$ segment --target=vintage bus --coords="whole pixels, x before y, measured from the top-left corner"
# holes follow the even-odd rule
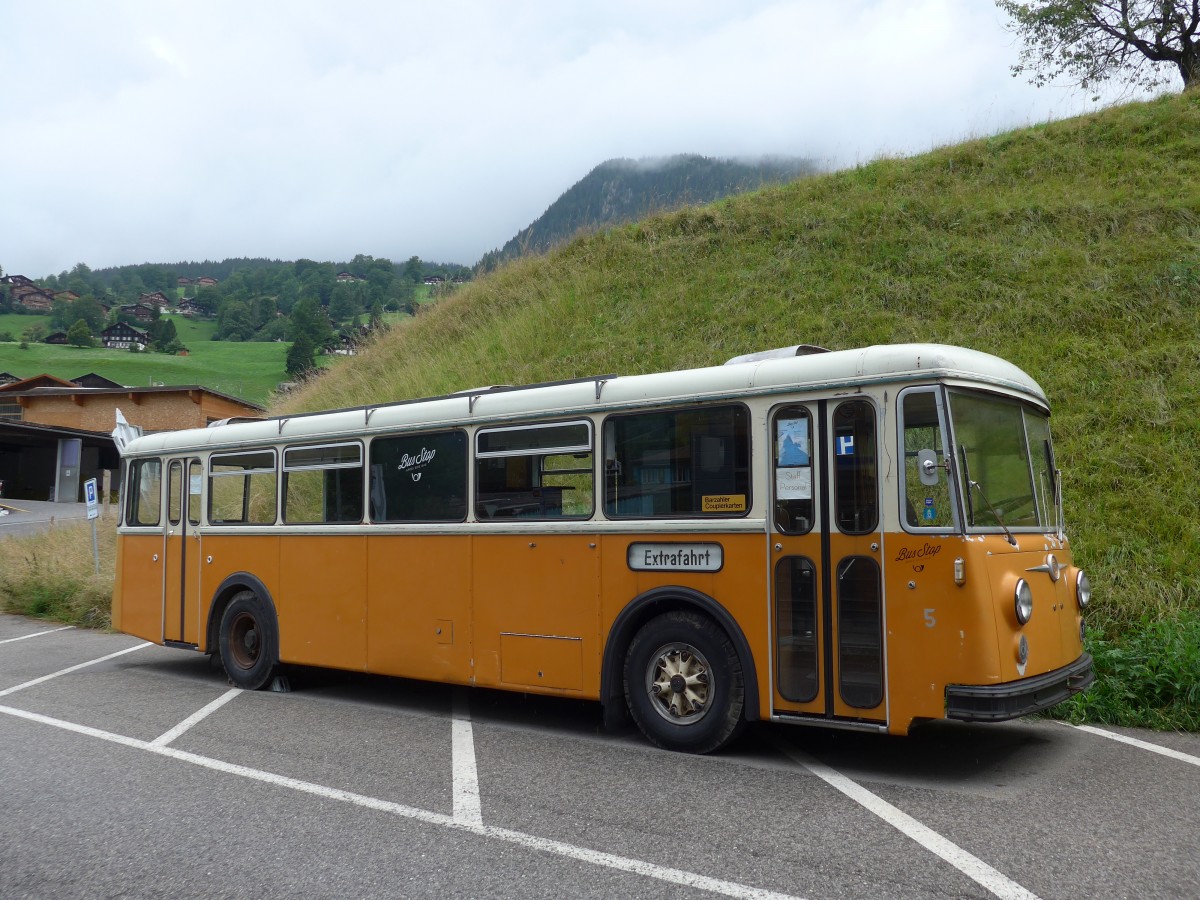
[[[486,387],[439,397],[142,435],[123,446],[123,497],[112,620],[115,628],[160,644],[218,655],[235,686],[266,687],[280,666],[315,666],[599,701],[609,723],[631,717],[652,743],[702,753],[724,746],[750,720],[767,720],[904,734],[923,719],[997,721],[1040,711],[1087,687],[1095,676],[1082,640],[1089,579],[1073,562],[1063,527],[1061,480],[1051,445],[1048,401],[1036,382],[1016,367],[991,355],[952,346],[910,344],[831,352],[804,345],[737,358],[722,366],[628,377],[602,376],[517,387]]]

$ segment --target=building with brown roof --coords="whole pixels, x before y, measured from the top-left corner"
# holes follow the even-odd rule
[[[115,427],[115,412],[119,407],[129,424],[140,426],[147,432],[205,427],[212,422],[231,417],[262,418],[265,407],[197,385],[102,388],[85,388],[66,382],[61,385],[29,388],[23,386],[29,381],[0,387],[0,418],[14,419],[25,423],[97,432],[107,434]]]

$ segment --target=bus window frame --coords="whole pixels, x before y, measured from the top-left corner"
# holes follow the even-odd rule
[[[366,452],[363,440],[348,440],[346,441],[290,444],[282,446],[278,461],[277,508],[277,523],[284,527],[323,526],[351,526],[364,524],[367,520],[366,495],[367,485]],[[289,473],[321,472],[356,469],[361,473],[359,491],[359,518],[352,520],[335,520],[289,521],[287,516],[288,478]],[[288,465],[288,454],[299,451],[334,449],[353,446],[358,452],[358,462],[322,463]]]
[[[963,534],[964,519],[961,508],[961,499],[954,461],[952,438],[949,420],[949,406],[944,385],[933,384],[908,387],[899,392],[896,398],[895,414],[898,425],[897,429],[898,455],[901,460],[897,510],[900,524],[904,531],[915,534]],[[951,459],[948,467],[939,466],[939,479],[946,479],[953,521],[948,525],[923,526],[910,524],[905,513],[908,500],[908,479],[906,462],[904,401],[910,394],[927,393],[933,394],[942,446],[942,460]]]
[[[208,488],[205,504],[205,521],[207,525],[217,528],[231,528],[274,527],[280,523],[281,479],[279,470],[280,458],[279,448],[275,446],[260,446],[226,451],[213,452],[205,459],[204,472]],[[246,478],[270,473],[275,478],[273,519],[268,522],[230,521],[226,520],[214,521],[212,514],[212,505],[216,492],[212,488],[213,478],[236,477]],[[222,459],[253,454],[270,454],[272,461],[271,468],[245,469],[240,471],[218,472],[213,471],[214,464],[219,464]],[[243,514],[248,516],[250,493],[248,489],[243,491]]]
[[[835,527],[840,534],[857,537],[874,533],[882,528],[885,515],[881,479],[881,458],[883,445],[880,406],[876,399],[868,395],[843,399],[831,405],[828,415],[828,424],[832,446],[830,450],[830,466],[831,472],[829,513],[831,526]],[[844,457],[837,452],[838,437],[837,433],[838,417],[841,411],[855,406],[867,408],[871,416],[864,416],[861,421],[870,422],[872,431],[873,459],[869,472],[860,463],[862,456],[855,440],[855,450]],[[847,486],[863,486],[863,472],[870,477],[874,501],[873,515],[869,523],[850,529],[842,522],[843,488]],[[840,461],[846,457],[851,461],[845,464]],[[852,508],[860,508],[858,504],[852,504]],[[849,477],[849,482],[842,480]]]
[[[166,488],[166,469],[160,456],[147,456],[130,460],[121,484],[127,485],[126,491],[128,499],[122,519],[124,527],[146,529],[162,532],[165,528],[164,521],[163,504]],[[159,482],[157,512],[157,517],[153,523],[137,522],[134,517],[140,508],[141,478],[144,467],[150,463],[157,463],[159,470]]]
[[[464,427],[456,426],[430,430],[385,432],[371,435],[365,450],[366,484],[368,506],[364,521],[374,526],[405,525],[453,525],[467,522],[472,511],[472,457],[473,437]],[[392,440],[422,439],[452,435],[461,435],[463,455],[462,485],[463,489],[463,507],[461,516],[456,517],[432,518],[428,517],[399,519],[379,518],[373,511],[372,505],[374,477],[374,448],[376,443]]]
[[[601,457],[603,464],[599,502],[597,506],[608,521],[661,521],[684,520],[699,522],[744,519],[750,517],[755,501],[755,419],[753,410],[747,402],[733,398],[707,403],[663,406],[619,411],[605,416],[601,423]],[[616,460],[615,448],[611,448],[607,434],[609,421],[646,415],[677,414],[721,408],[740,408],[745,415],[746,483],[746,500],[744,509],[740,512],[686,513],[673,512],[664,514],[642,513],[622,514],[616,511],[616,503],[610,513],[608,506],[608,472],[609,450],[614,451],[611,459]]]
[[[499,426],[480,426],[471,437],[469,454],[470,498],[469,510],[474,521],[483,524],[517,525],[532,522],[575,522],[595,519],[597,508],[596,486],[599,480],[596,470],[596,423],[587,416],[558,420]],[[481,498],[479,465],[482,460],[522,458],[531,457],[536,463],[536,473],[540,479],[544,475],[586,474],[590,476],[592,501],[586,514],[569,515],[527,514],[481,516],[480,512],[488,501]],[[490,434],[544,430],[582,424],[586,429],[587,443],[529,447],[514,449],[479,451],[481,439]],[[545,469],[546,457],[568,456],[586,454],[591,457],[590,466],[573,469]]]
[[[1034,482],[1033,459],[1026,417],[1031,410],[1037,409],[1037,405],[1023,398],[974,386],[949,385],[945,386],[947,416],[946,420],[950,428],[953,452],[950,472],[959,495],[960,533],[972,535],[1005,534],[1044,534],[1056,529],[1057,523],[1048,520],[1043,522]],[[980,508],[987,512],[986,502],[977,490],[972,498],[967,496],[970,486],[965,483],[969,474],[961,465],[962,458],[958,441],[958,425],[955,420],[952,402],[955,394],[962,396],[990,399],[1015,408],[1020,415],[1022,442],[1025,452],[1026,473],[1039,520],[1035,525],[1016,524],[1005,517],[1002,524],[990,525],[970,524],[966,503],[971,502],[978,504],[976,516]],[[1052,451],[1054,442],[1048,428]],[[973,480],[982,482],[977,472]],[[1050,415],[1048,410],[1044,410],[1048,422]]]

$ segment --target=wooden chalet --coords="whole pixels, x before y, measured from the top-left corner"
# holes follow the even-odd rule
[[[21,285],[10,288],[10,296],[14,305],[19,305],[28,311],[50,313],[53,309],[54,293],[35,286],[32,287]]]
[[[123,385],[92,372],[71,379],[72,383],[80,387],[89,388],[113,388],[118,389],[123,387]]]
[[[156,291],[149,293],[143,293],[139,295],[138,303],[147,305],[151,305],[160,308],[164,308],[170,305],[170,301],[163,291]]]
[[[42,343],[54,345],[65,345],[69,343],[69,339],[66,332],[58,331],[48,335],[44,339]]]
[[[104,347],[111,349],[138,350],[144,350],[149,341],[148,334],[124,322],[118,322],[103,330],[100,336]]]
[[[134,318],[138,322],[148,323],[154,321],[158,310],[155,306],[144,303],[127,304],[119,307],[119,313],[126,316]]]

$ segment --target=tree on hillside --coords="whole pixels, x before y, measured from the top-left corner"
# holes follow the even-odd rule
[[[302,335],[308,337],[315,348],[324,348],[333,341],[333,329],[328,317],[314,298],[305,298],[297,303],[291,314],[289,324],[289,338],[298,342]]]
[[[67,332],[67,337],[68,341],[72,346],[79,347],[91,347],[93,344],[91,333],[87,321],[80,319],[71,326]]]
[[[314,368],[314,358],[315,346],[311,338],[305,334],[299,334],[287,354],[285,367],[288,376],[299,379],[306,377]]]
[[[1061,75],[1087,90],[1113,79],[1126,80],[1131,87],[1148,89],[1168,85],[1172,79],[1170,65],[1182,79],[1185,91],[1200,83],[1200,0],[1031,0],[997,0],[998,6],[1012,18],[1010,29],[1024,41],[1018,64],[1012,67],[1013,76],[1027,74],[1032,84],[1043,86]]]

